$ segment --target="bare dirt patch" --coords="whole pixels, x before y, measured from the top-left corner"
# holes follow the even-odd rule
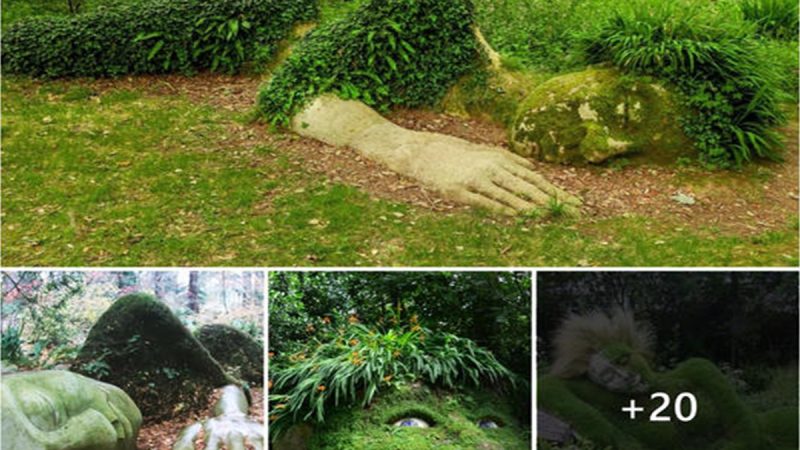
[[[793,113],[790,125],[783,130],[787,143],[783,163],[761,162],[749,165],[740,171],[709,170],[698,167],[649,167],[645,166],[609,167],[569,167],[533,161],[538,171],[552,182],[584,199],[583,218],[590,221],[625,215],[639,215],[667,221],[684,223],[687,228],[715,226],[722,232],[749,235],[785,228],[789,220],[798,217],[798,119]],[[325,175],[329,180],[359,187],[374,197],[399,201],[437,211],[450,211],[468,209],[443,198],[438,194],[367,159],[351,149],[334,147],[286,133],[271,132],[267,125],[257,123],[246,126],[230,124],[248,137],[229,145],[270,145],[303,170]],[[246,112],[253,107],[261,79],[254,77],[202,74],[191,78],[178,75],[133,77],[83,82],[88,86],[101,92],[110,89],[136,89],[152,95],[182,95],[194,102],[207,104],[229,111]],[[431,111],[399,110],[389,114],[389,119],[406,128],[448,134],[476,142],[508,148],[507,132],[501,126],[485,121],[455,117]],[[672,198],[680,193],[696,200],[693,205],[682,204]]]

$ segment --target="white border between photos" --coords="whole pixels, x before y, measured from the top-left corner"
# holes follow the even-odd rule
[[[264,389],[264,406],[262,417],[265,440],[265,448],[269,448],[268,386],[269,380],[269,299],[270,273],[279,272],[529,272],[531,277],[531,406],[531,449],[536,449],[537,411],[537,391],[535,387],[537,382],[536,360],[537,350],[537,276],[539,272],[709,272],[794,272],[800,277],[800,267],[619,267],[431,267],[254,267],[250,266],[236,267],[105,267],[98,268],[90,267],[6,267],[0,266],[0,271],[43,271],[110,272],[128,271],[135,272],[168,271],[231,272],[251,271],[264,273],[264,282],[263,326],[264,334],[264,355],[265,367],[263,383]]]

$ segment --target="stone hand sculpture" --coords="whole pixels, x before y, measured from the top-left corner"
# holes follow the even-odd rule
[[[205,450],[218,450],[224,448],[228,450],[244,450],[250,447],[259,450],[264,448],[263,424],[254,420],[248,416],[249,404],[242,389],[234,384],[223,387],[220,398],[214,407],[213,412],[215,416],[201,423],[196,423],[184,429],[177,438],[172,450],[195,450],[195,441],[204,433]]]
[[[142,419],[138,408],[126,393],[115,386],[97,381],[71,372],[52,370],[4,375],[2,381],[2,449],[49,450],[135,450],[137,436]]]
[[[544,206],[556,201],[563,204],[568,214],[577,214],[580,203],[578,199],[550,183],[534,171],[530,162],[501,148],[477,144],[446,135],[408,130],[391,123],[363,103],[344,100],[332,95],[322,95],[292,119],[292,129],[299,134],[336,146],[348,146],[399,173],[415,179],[454,200],[511,215]]]

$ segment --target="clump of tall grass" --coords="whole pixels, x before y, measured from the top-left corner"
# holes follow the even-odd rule
[[[745,19],[755,24],[759,34],[766,37],[784,40],[798,40],[798,4],[797,0],[741,0],[739,5]]]
[[[416,324],[379,331],[360,324],[351,324],[347,329],[341,330],[332,340],[310,346],[308,350],[292,356],[289,366],[272,369],[271,377],[270,412],[271,428],[277,435],[295,420],[324,422],[326,407],[357,404],[368,405],[379,391],[389,388],[396,384],[419,381],[434,386],[453,388],[463,385],[477,386],[483,383],[495,385],[504,381],[514,382],[514,375],[496,360],[494,356],[471,340],[447,333],[435,332]]]
[[[751,29],[733,14],[704,2],[692,1],[640,1],[618,10],[598,31],[584,37],[585,53],[590,62],[611,62],[623,71],[654,76],[676,85],[683,94],[683,102],[688,112],[681,120],[685,132],[692,138],[705,161],[717,166],[738,166],[757,157],[779,159],[780,137],[773,128],[786,120],[779,106],[783,96],[780,85],[781,77],[769,60],[765,60]]]

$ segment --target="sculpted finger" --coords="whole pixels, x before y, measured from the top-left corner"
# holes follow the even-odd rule
[[[510,172],[505,172],[496,178],[495,183],[496,183],[506,189],[519,195],[523,195],[536,205],[543,205],[547,204],[551,197],[549,194],[543,191],[537,186],[525,180],[518,177]]]
[[[487,182],[478,187],[478,190],[482,193],[491,198],[505,204],[518,211],[526,211],[534,208],[535,204],[529,202],[518,195],[492,182]]]
[[[506,156],[508,156],[513,162],[522,166],[528,169],[533,170],[535,167],[533,163],[529,160],[521,156],[516,154],[509,151]]]
[[[220,450],[222,445],[221,439],[218,437],[210,433],[206,429],[206,435],[207,442],[205,450]]]
[[[451,193],[455,200],[471,205],[487,209],[491,211],[507,215],[515,215],[517,211],[495,200],[478,193],[472,192],[465,189],[457,191]]]
[[[259,438],[255,438],[251,439],[250,445],[255,449],[253,450],[263,450],[263,440]]]
[[[520,178],[534,185],[541,190],[553,197],[555,197],[560,201],[575,206],[580,206],[582,202],[576,197],[570,194],[548,181],[542,176],[539,174],[512,164],[510,164],[504,167],[507,171]]]
[[[241,434],[237,434],[232,436],[228,443],[227,450],[246,450],[245,441],[244,443],[244,438]]]

